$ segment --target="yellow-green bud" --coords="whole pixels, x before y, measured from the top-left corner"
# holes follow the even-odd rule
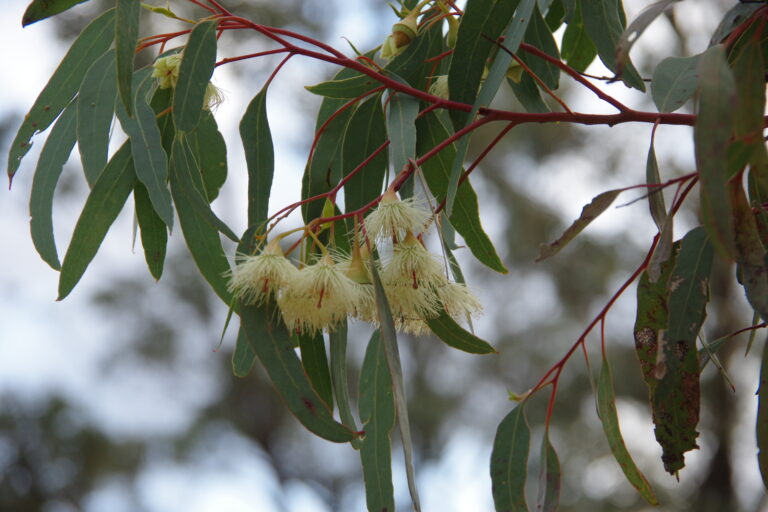
[[[514,82],[516,83],[520,83],[524,69],[517,61],[513,61],[515,62],[511,63],[507,71],[506,76]]]

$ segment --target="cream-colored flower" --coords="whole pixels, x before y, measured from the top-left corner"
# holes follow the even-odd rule
[[[472,292],[464,284],[451,282],[446,279],[446,282],[436,290],[439,299],[447,314],[458,320],[465,320],[469,317],[476,316],[482,312],[482,305]]]
[[[256,255],[238,255],[236,265],[231,273],[228,286],[233,295],[249,304],[257,304],[269,299],[271,295],[277,294],[278,290],[296,277],[299,273],[298,269],[286,259],[277,238],[268,244],[262,252]]]
[[[206,88],[204,97],[203,108],[206,110],[214,110],[224,101],[225,97],[223,92],[211,82],[209,82]]]
[[[435,290],[445,282],[442,265],[438,258],[428,252],[409,230],[404,240],[394,246],[392,257],[382,270],[382,282],[395,320],[415,320],[433,317],[437,315],[440,309],[440,302]]]
[[[325,255],[318,262],[299,271],[298,276],[283,289],[278,301],[285,322],[289,329],[309,333],[324,329],[331,330],[348,315],[356,313],[355,307],[363,302],[362,292],[355,282],[346,276],[343,269],[337,265],[329,255]]]
[[[179,70],[182,57],[181,53],[177,53],[169,56],[159,58],[154,62],[153,67],[154,69],[151,76],[158,79],[160,89],[166,89],[171,87],[175,87],[179,76]]]
[[[364,220],[367,234],[373,240],[385,240],[391,238],[400,241],[407,232],[420,233],[424,231],[431,217],[431,213],[426,209],[422,207],[412,198],[400,200],[394,191],[387,190],[376,208]]]

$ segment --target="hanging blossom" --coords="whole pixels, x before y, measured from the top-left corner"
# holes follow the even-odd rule
[[[411,198],[404,200],[399,199],[394,190],[388,189],[383,195],[381,200],[377,206],[365,219],[366,233],[374,240],[385,240],[391,237],[395,240],[401,240],[407,232],[418,233],[424,232],[431,218],[431,213],[420,205],[415,199]]]
[[[299,271],[285,256],[279,244],[279,239],[277,238],[267,244],[263,251],[259,254],[250,256],[238,254],[236,266],[231,273],[228,287],[231,293],[248,304],[259,304],[278,294],[279,289],[286,285],[297,277]]]
[[[363,298],[359,287],[345,274],[344,269],[337,265],[331,256],[326,254],[316,263],[300,270],[295,278],[288,282],[277,299],[285,322],[289,329],[305,333],[311,333],[321,330],[332,330],[349,315],[354,315],[356,306],[362,302]]]
[[[353,310],[350,315],[359,320],[375,324],[377,323],[377,318],[375,304],[374,291],[368,267],[365,262],[363,252],[367,253],[367,249],[359,245],[355,239],[353,244],[352,253],[350,256],[343,255],[339,256],[337,265],[353,283],[358,300],[353,306]]]

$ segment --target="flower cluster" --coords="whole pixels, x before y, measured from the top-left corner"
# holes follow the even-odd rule
[[[390,254],[377,268],[397,329],[412,334],[423,334],[429,331],[428,320],[445,313],[461,321],[482,311],[480,303],[464,284],[454,282],[447,277],[444,261],[426,249],[419,237],[430,227],[431,214],[413,199],[400,200],[393,190],[387,190],[377,207],[364,220],[364,233],[369,243],[360,244],[357,232],[354,237],[351,255],[332,254],[323,247],[323,255],[316,261],[299,269],[288,260],[279,245],[280,237],[274,239],[257,255],[239,257],[229,281],[230,291],[245,303],[258,304],[271,300],[277,301],[284,322],[292,331],[312,333],[321,330],[331,331],[347,317],[375,324],[378,322],[370,269],[370,247],[377,244],[380,254]]]

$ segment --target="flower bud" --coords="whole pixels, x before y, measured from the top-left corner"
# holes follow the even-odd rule
[[[429,93],[435,96],[445,99],[449,99],[448,76],[446,75],[440,75],[435,78],[430,87]]]

